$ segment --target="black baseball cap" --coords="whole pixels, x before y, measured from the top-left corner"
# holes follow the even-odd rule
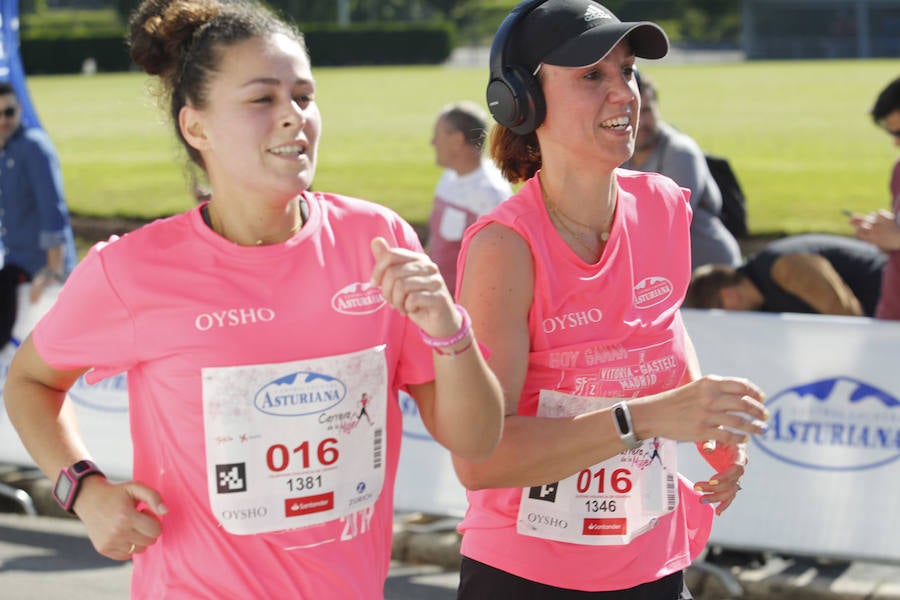
[[[638,58],[657,59],[666,56],[669,46],[668,39],[662,28],[651,22],[621,22],[612,12],[593,0],[549,0],[532,9],[515,28],[507,64],[520,64],[534,72],[541,63],[559,66],[576,67],[591,65],[605,57],[619,42],[627,37],[632,50]]]

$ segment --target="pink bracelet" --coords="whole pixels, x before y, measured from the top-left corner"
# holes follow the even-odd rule
[[[471,332],[471,320],[466,310],[460,304],[455,304],[456,308],[464,320],[459,330],[454,334],[448,337],[440,338],[431,337],[420,328],[420,333],[423,340],[427,345],[433,348],[444,348],[452,346],[463,340]]]
[[[454,350],[443,350],[437,347],[433,348],[434,352],[442,356],[454,357],[463,353],[474,346],[471,340],[461,348]]]

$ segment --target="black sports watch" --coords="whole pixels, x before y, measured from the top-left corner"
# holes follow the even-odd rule
[[[634,428],[629,409],[626,403],[623,401],[613,405],[613,418],[620,437],[622,441],[628,449],[635,449],[641,446],[642,442],[637,439]]]
[[[72,508],[80,490],[82,480],[92,475],[105,475],[92,460],[81,460],[68,467],[61,470],[52,491],[52,495],[59,505],[68,512],[74,514]]]

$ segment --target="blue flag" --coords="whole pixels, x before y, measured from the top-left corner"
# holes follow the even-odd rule
[[[25,127],[42,127],[34,108],[26,85],[24,69],[20,58],[19,37],[18,0],[0,0],[0,80],[11,83],[15,91],[19,103],[22,109],[22,121]]]

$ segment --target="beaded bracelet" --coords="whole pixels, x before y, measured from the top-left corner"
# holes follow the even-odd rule
[[[460,304],[454,305],[462,317],[463,321],[458,331],[454,334],[450,336],[441,338],[436,338],[428,335],[425,331],[420,328],[420,333],[423,340],[427,345],[433,348],[438,349],[450,347],[455,345],[464,339],[471,332],[471,320],[466,310]]]

